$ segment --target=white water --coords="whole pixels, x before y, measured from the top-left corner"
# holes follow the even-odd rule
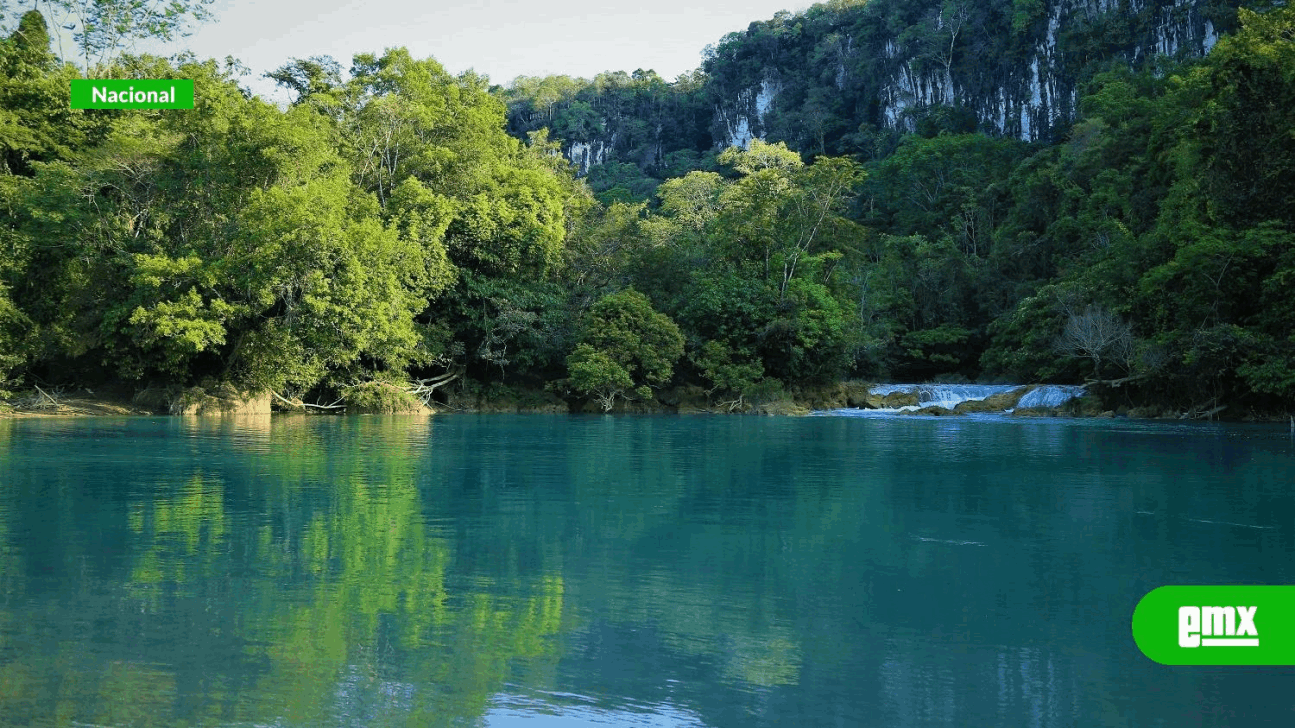
[[[1023,385],[950,385],[928,384],[890,384],[875,386],[870,393],[883,396],[894,393],[916,393],[918,400],[917,408],[932,406],[938,406],[951,409],[963,402],[983,400],[996,394],[1011,392]],[[916,408],[911,406],[899,410],[911,410]]]
[[[1057,407],[1072,399],[1083,395],[1085,391],[1084,386],[1074,385],[1042,385],[1023,396],[1016,406],[1017,408],[1044,407]]]
[[[833,414],[853,416],[884,416],[904,412],[911,412],[925,407],[934,406],[952,409],[962,402],[983,400],[991,396],[1021,389],[1027,385],[1014,384],[1004,385],[928,384],[886,384],[873,386],[869,393],[882,397],[896,393],[917,394],[918,404],[896,408],[835,410],[819,414]],[[1021,397],[1015,408],[1038,407],[1058,407],[1071,399],[1085,394],[1084,387],[1076,385],[1039,385]],[[1011,414],[1015,409],[1007,409],[1001,414]]]

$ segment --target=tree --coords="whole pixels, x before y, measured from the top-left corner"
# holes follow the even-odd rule
[[[693,171],[682,177],[668,180],[662,183],[656,192],[661,204],[661,211],[673,219],[685,229],[697,233],[704,231],[717,215],[719,198],[725,186],[723,179],[715,172]]]
[[[30,10],[22,15],[18,25],[7,41],[7,70],[12,74],[14,67],[20,65],[40,67],[49,67],[50,49],[50,37],[46,20],[38,10]]]
[[[401,377],[409,367],[428,364],[439,353],[425,323],[414,320],[454,279],[443,243],[448,202],[413,182],[398,188],[386,212],[352,181],[350,165],[338,154],[334,123],[306,106],[284,111],[246,96],[211,63],[172,67],[158,60],[132,59],[149,75],[185,74],[205,88],[194,111],[171,114],[122,113],[102,145],[79,153],[74,163],[37,163],[31,180],[0,179],[12,190],[13,229],[1,232],[23,252],[23,262],[11,288],[11,299],[32,323],[35,360],[61,362],[59,376],[76,376],[71,367],[105,369],[126,380],[157,378],[186,385],[209,377],[255,387],[288,388],[300,394],[316,387],[339,387],[384,371]]]
[[[725,240],[729,255],[745,263],[762,263],[763,279],[777,286],[779,301],[786,299],[789,285],[802,265],[823,262],[822,255],[840,246],[850,246],[860,237],[861,229],[842,216],[863,176],[861,168],[849,159],[821,157],[808,167],[784,143],[769,144],[753,139],[748,150],[731,147],[720,156],[720,162],[729,165],[744,176],[724,189],[721,197],[720,234]]]
[[[720,407],[725,407],[731,412],[741,408],[746,404],[745,398],[763,379],[763,368],[759,362],[753,360],[748,352],[734,351],[722,341],[707,341],[691,357],[694,364],[712,385],[706,392],[708,398],[718,392],[728,392],[733,398],[720,403]]]
[[[41,13],[33,10],[23,14],[17,27],[9,37],[0,41],[0,172],[29,176],[35,174],[31,163],[68,158],[84,138],[87,128],[98,123],[69,108],[67,99],[68,85],[74,73],[71,69],[61,67],[50,50],[50,39],[45,19]]]
[[[768,143],[761,139],[753,139],[746,149],[739,147],[729,147],[720,156],[718,161],[744,175],[751,175],[764,170],[779,170],[783,172],[790,172],[801,169],[804,165],[799,154],[789,149],[784,142]]]
[[[1057,345],[1060,351],[1071,356],[1084,356],[1093,360],[1094,376],[1100,378],[1103,359],[1114,361],[1128,371],[1133,351],[1133,334],[1128,324],[1104,308],[1090,305],[1082,311],[1069,314]]]
[[[1239,224],[1251,224],[1274,219],[1295,220],[1295,139],[1289,131],[1295,126],[1295,8],[1281,7],[1262,14],[1242,8],[1237,11],[1242,31],[1222,39],[1204,64],[1189,76],[1184,93],[1196,118],[1193,133],[1200,143],[1202,183],[1223,221]]]
[[[651,386],[665,383],[673,375],[673,364],[683,355],[684,339],[676,324],[668,317],[655,311],[646,297],[632,288],[604,297],[594,304],[582,322],[576,349],[567,359],[572,384],[577,390],[597,397],[605,410],[609,412],[617,397],[628,397],[631,389],[638,398],[651,398]]]
[[[293,104],[300,104],[313,94],[330,92],[342,85],[340,64],[329,55],[319,55],[304,59],[294,58],[288,63],[272,72],[265,73],[264,77],[275,81],[277,85],[296,93]]]
[[[611,411],[618,397],[625,398],[631,389],[641,398],[646,399],[650,397],[650,389],[645,387],[635,388],[629,373],[607,353],[596,350],[588,344],[580,344],[567,359],[570,381],[577,391],[581,391],[594,397],[606,412]]]
[[[532,151],[504,133],[504,105],[486,91],[482,79],[469,72],[453,77],[434,59],[415,60],[404,48],[389,50],[380,57],[369,54],[356,55],[346,90],[341,130],[359,184],[374,193],[384,207],[395,189],[410,177],[452,202],[453,211],[445,231],[446,247],[454,264],[494,275],[543,274],[561,260],[567,225],[568,205],[578,203],[569,171],[555,167],[537,151]]]
[[[37,5],[44,5],[56,24],[71,31],[73,40],[79,47],[84,71],[90,78],[106,74],[120,56],[133,50],[136,43],[145,39],[167,41],[189,36],[193,26],[210,19],[212,14],[209,8],[216,0],[40,0]]]

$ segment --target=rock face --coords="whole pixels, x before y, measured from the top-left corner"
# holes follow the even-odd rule
[[[768,133],[766,121],[773,107],[774,101],[782,91],[783,86],[772,73],[761,80],[758,86],[739,91],[732,105],[716,104],[715,129],[717,133],[716,146],[722,147],[735,146],[747,148],[753,139],[766,137]]]
[[[603,164],[609,157],[615,145],[615,139],[613,134],[607,141],[596,140],[589,142],[572,142],[564,147],[564,154],[575,167],[579,176],[587,176],[592,166]]]
[[[193,416],[224,416],[271,415],[271,396],[269,392],[252,392],[240,390],[226,383],[205,388],[195,387],[186,390],[170,403],[170,413],[174,415]]]
[[[1056,408],[1044,407],[1032,407],[1030,408],[1022,408],[1014,410],[1012,415],[1018,417],[1052,417],[1058,414]]]
[[[961,414],[972,413],[988,413],[1003,412],[1008,409],[1014,408],[1019,400],[1032,388],[1022,387],[1010,392],[992,395],[982,400],[971,400],[960,403],[954,408],[954,412]]]
[[[715,101],[716,144],[743,146],[770,130],[783,131],[778,115],[795,115],[812,126],[824,108],[823,95],[833,93],[856,110],[851,122],[911,132],[934,107],[957,107],[969,112],[978,128],[1027,141],[1055,140],[1075,118],[1079,87],[1090,71],[1085,65],[1118,59],[1137,66],[1156,55],[1184,58],[1206,55],[1219,39],[1215,16],[1230,18],[1230,8],[1202,0],[1043,0],[1033,3],[950,3],[939,0],[878,0],[844,9],[774,19],[747,30],[756,58],[740,57],[748,77],[740,84],[721,78],[715,81],[736,90]],[[836,62],[829,89],[824,73],[815,85],[770,82],[774,79],[799,79],[825,56]],[[820,33],[826,42],[806,43],[799,39],[807,33]],[[810,105],[816,90],[820,101]]]
[[[940,416],[954,415],[957,412],[944,407],[932,405],[915,410],[905,411],[905,414]]]
[[[919,404],[918,395],[914,392],[892,392],[885,395],[869,393],[864,397],[864,402],[867,407],[873,409],[897,409],[902,407],[915,406]]]
[[[932,118],[954,119],[953,131],[978,131],[1030,141],[1058,141],[1074,122],[1081,85],[1113,61],[1140,68],[1156,57],[1187,59],[1208,54],[1222,33],[1235,26],[1235,7],[1263,3],[1220,0],[871,0],[857,3],[823,3],[796,14],[783,12],[727,36],[706,50],[702,73],[678,82],[643,86],[630,95],[626,90],[635,80],[594,82],[542,115],[521,104],[510,114],[509,129],[517,135],[548,125],[582,175],[607,162],[633,163],[657,178],[670,172],[663,160],[673,151],[746,146],[757,137],[806,152],[845,154],[867,151],[866,130],[917,131]],[[585,111],[579,124],[569,120],[576,105]]]

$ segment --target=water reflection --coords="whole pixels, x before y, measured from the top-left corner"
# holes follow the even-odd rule
[[[1295,674],[1281,669],[1250,673],[1158,670],[1131,648],[1127,618],[1140,595],[1164,583],[1282,583],[1295,577],[1291,454],[1284,443],[1212,429],[1100,428],[1088,423],[918,420],[466,416],[0,422],[0,724],[379,726],[552,724],[699,725],[1075,725],[1210,724],[1203,714],[1260,719],[1285,714],[1262,700]]]

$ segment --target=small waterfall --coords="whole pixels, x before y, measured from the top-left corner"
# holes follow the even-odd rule
[[[994,395],[1010,392],[1018,388],[1018,385],[922,385],[917,391],[920,407],[937,406],[952,409],[962,402],[983,400]]]
[[[1085,392],[1085,387],[1078,385],[1041,385],[1024,395],[1016,405],[1017,409],[1040,407],[1057,407],[1076,397],[1082,396]]]
[[[954,385],[932,384],[890,384],[877,386],[871,389],[871,394],[883,396],[895,393],[917,394],[918,405],[899,409],[912,409],[933,406],[937,406],[952,409],[962,402],[982,400],[994,395],[1010,392],[1019,388],[1023,385]]]

